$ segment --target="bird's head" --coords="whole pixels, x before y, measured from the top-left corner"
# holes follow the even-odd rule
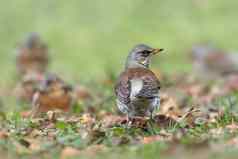
[[[46,92],[50,93],[51,91],[51,93],[61,91],[65,91],[67,92],[72,90],[72,87],[64,82],[63,80],[56,75],[54,74],[48,74],[45,80],[41,83],[40,90],[42,92]]]
[[[210,44],[199,44],[201,45],[196,45],[192,47],[191,52],[191,56],[192,60],[197,61],[204,61],[207,57],[211,55],[211,54],[218,53],[219,53],[223,51],[219,49]]]
[[[144,44],[140,44],[138,45],[137,45],[132,49],[127,58],[126,64],[126,68],[135,68],[139,67],[148,68],[149,66],[150,60],[152,56],[164,50],[160,48],[151,48],[151,47]]]
[[[24,42],[24,45],[29,48],[31,48],[35,47],[41,43],[41,39],[39,35],[40,34],[38,34],[34,32],[30,33],[29,33]]]
[[[26,37],[21,45],[21,47],[29,49],[47,49],[47,46],[41,38],[39,34],[35,32],[31,32],[33,33],[29,33]]]

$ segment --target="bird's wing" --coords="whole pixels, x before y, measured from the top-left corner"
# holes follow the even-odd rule
[[[141,78],[143,82],[143,86],[139,93],[135,96],[137,97],[142,98],[151,98],[158,97],[158,95],[160,87],[160,83],[156,76],[150,71],[148,70],[149,71],[145,73]]]
[[[116,84],[115,89],[115,93],[118,99],[121,103],[126,105],[127,104],[130,102],[131,85],[130,81],[128,77],[128,75],[127,77],[125,72],[121,74]]]
[[[147,69],[140,68],[136,68],[134,69],[130,69],[126,71],[121,74],[117,83],[115,89],[116,94],[119,101],[124,104],[128,104],[133,97],[146,98],[151,98],[158,97],[159,89],[160,89],[160,85],[159,81],[152,71],[151,71]]]
[[[231,54],[220,53],[218,52],[219,53],[209,54],[205,60],[207,61],[205,61],[208,67],[212,70],[217,71],[221,73],[228,73],[237,72],[238,70],[237,66],[236,68],[236,61],[235,63],[233,59],[237,59],[235,58],[230,58],[231,56]]]

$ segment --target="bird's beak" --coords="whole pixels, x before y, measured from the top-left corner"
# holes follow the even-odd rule
[[[158,54],[158,53],[163,51],[165,49],[159,48],[154,49],[152,51],[153,55]]]

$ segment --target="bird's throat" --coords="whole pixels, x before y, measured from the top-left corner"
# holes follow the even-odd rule
[[[140,63],[136,61],[129,61],[131,62],[127,62],[126,65],[126,69],[131,68],[149,68],[149,64],[145,63]]]

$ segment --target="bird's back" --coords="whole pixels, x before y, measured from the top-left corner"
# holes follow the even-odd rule
[[[141,105],[145,104],[149,106],[149,105],[153,104],[156,105],[156,103],[150,103],[155,101],[153,100],[159,100],[159,94],[160,85],[159,81],[153,72],[148,69],[144,68],[130,68],[121,73],[121,74],[117,83],[115,87],[115,91],[118,100],[121,105],[125,105],[123,107],[124,111],[120,109],[120,105],[119,103],[119,108],[121,111],[126,113],[126,109],[136,109],[138,110],[140,108],[135,108],[135,106],[141,107]],[[144,108],[147,109],[149,108]]]

